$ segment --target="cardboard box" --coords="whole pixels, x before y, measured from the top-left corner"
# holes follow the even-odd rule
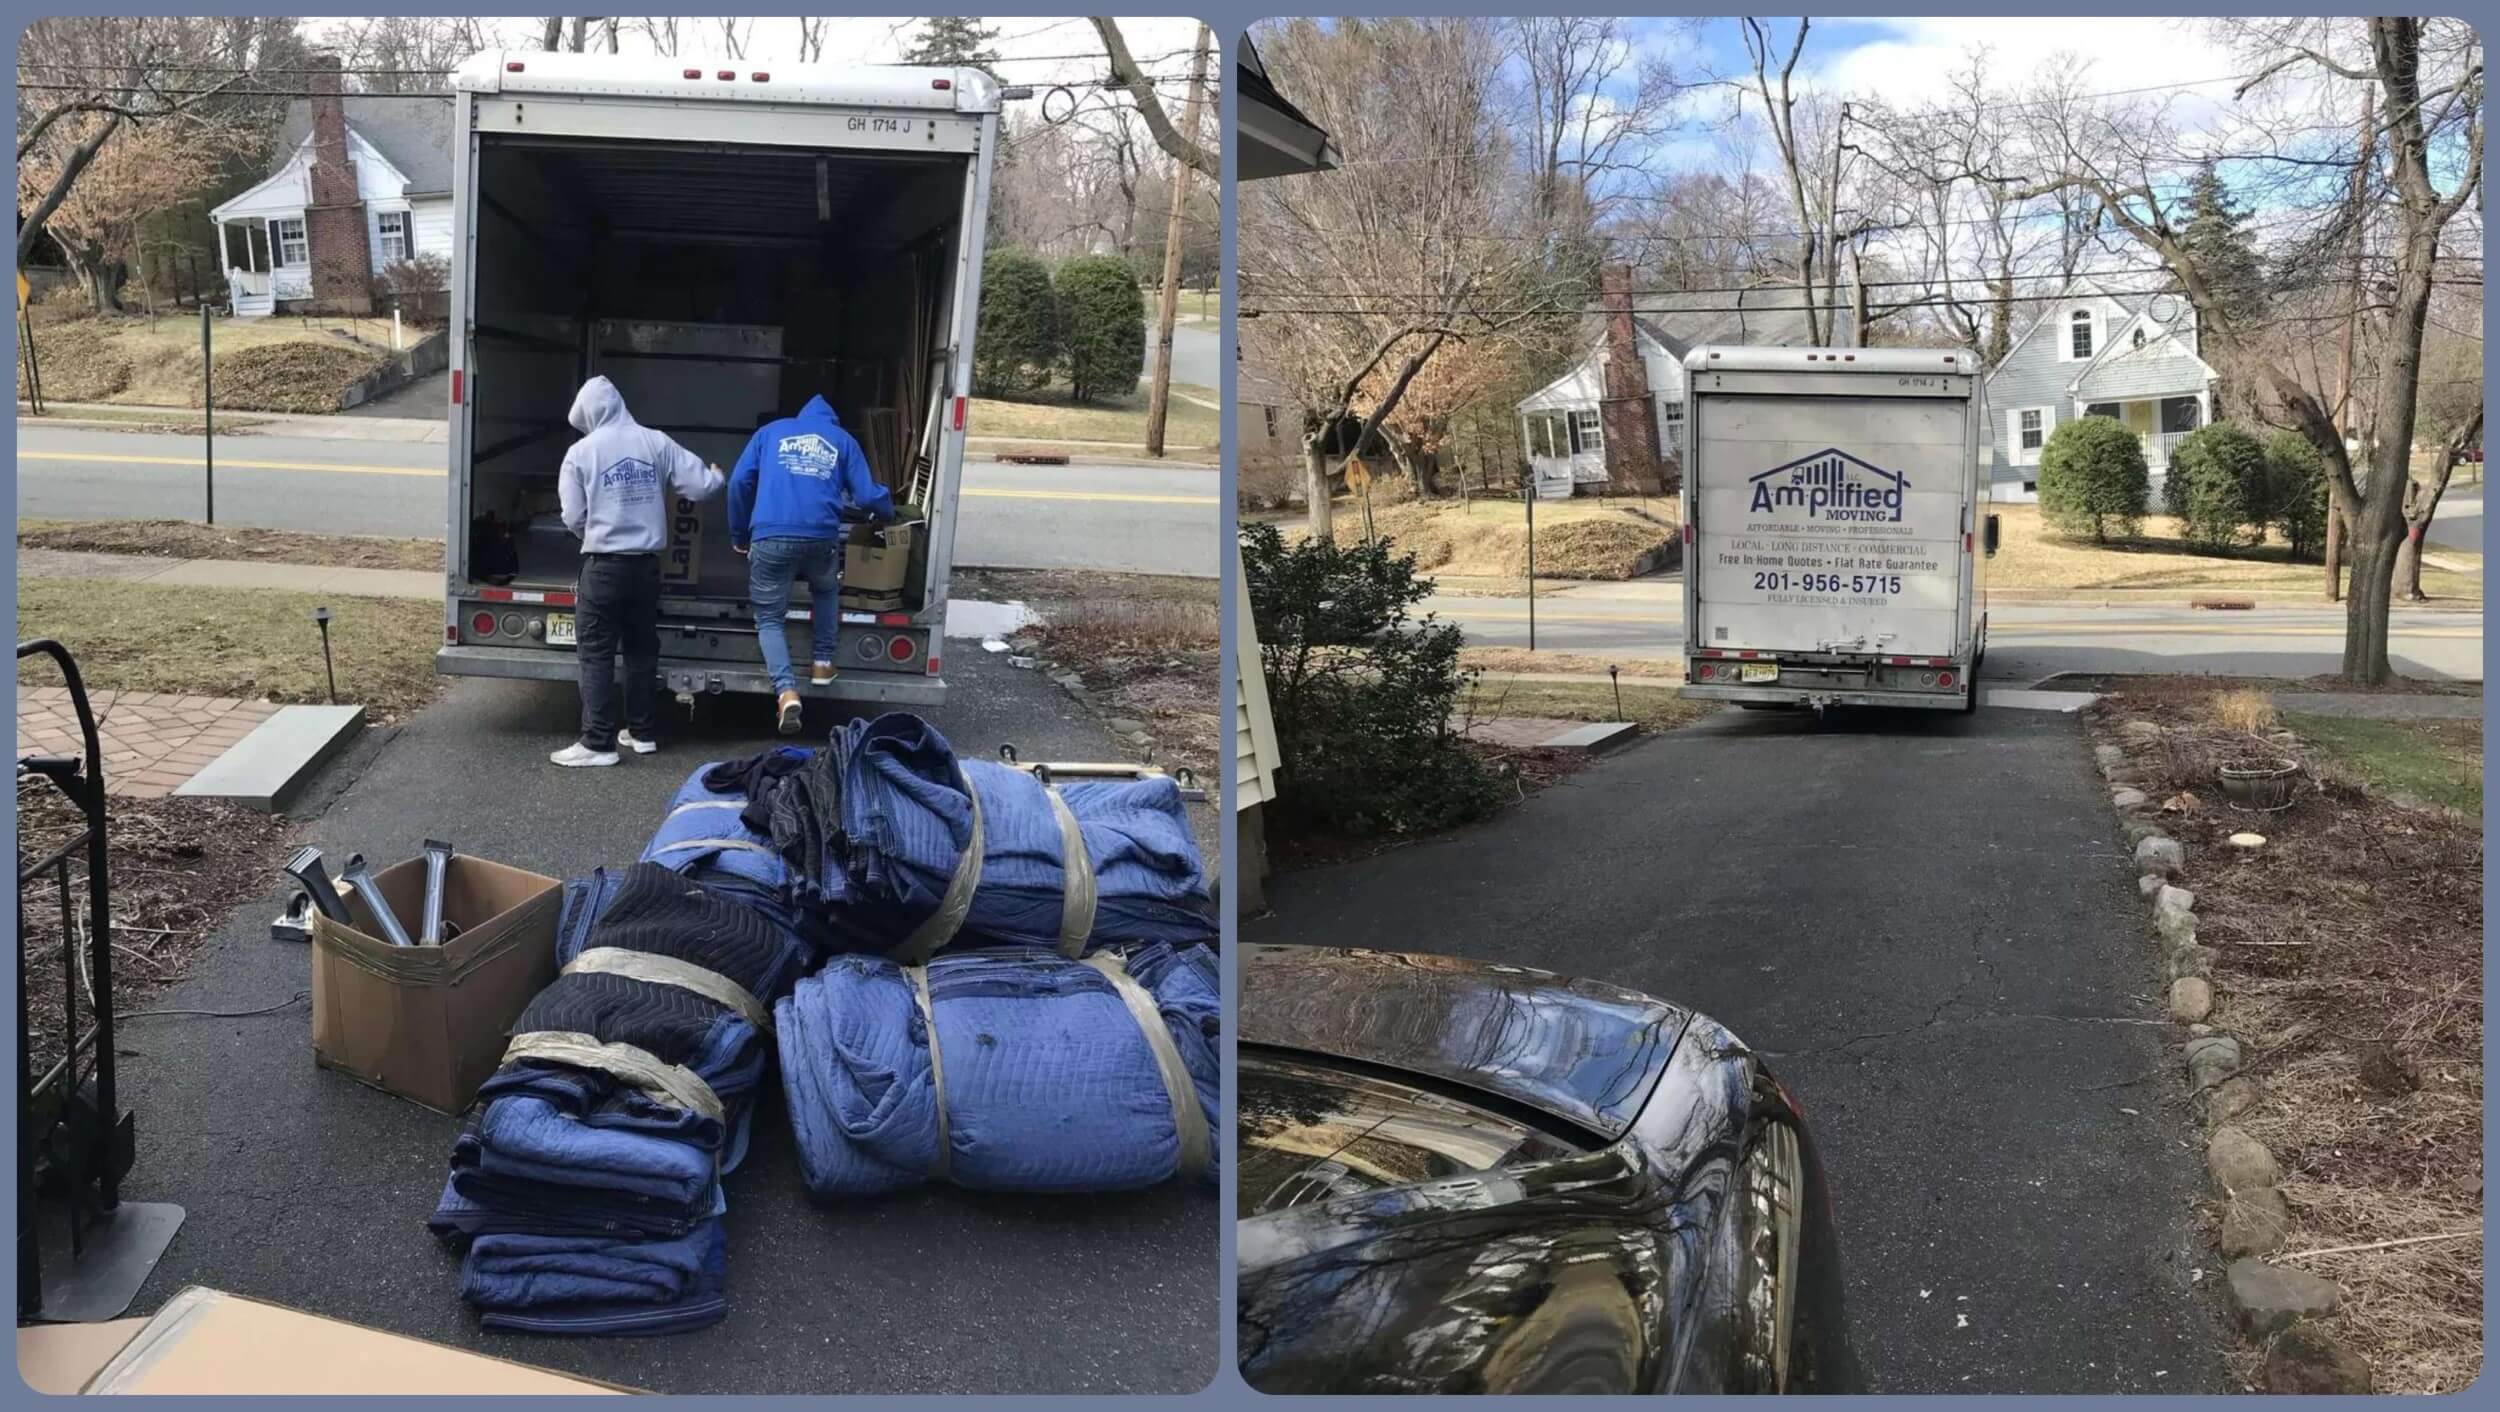
[[[107,1395],[200,1394],[296,1395],[327,1394],[611,1395],[632,1390],[381,1331],[195,1285],[179,1292],[84,1385],[84,1393]]]
[[[75,1395],[149,1322],[143,1318],[127,1318],[97,1323],[42,1324],[22,1326],[17,1330],[18,1370],[22,1381],[34,1392],[47,1396]]]
[[[900,523],[884,527],[884,545],[877,544],[877,528],[863,525],[852,528],[844,551],[842,606],[859,611],[890,611],[902,607],[903,591],[911,571],[913,550],[921,528],[918,523]]]
[[[561,900],[560,881],[479,858],[455,856],[446,875],[444,913],[461,931],[447,946],[394,947],[373,932],[315,915],[312,921],[313,1040],[317,1062],[436,1111],[455,1114],[466,1108],[481,1084],[497,1069],[511,1026],[526,1004],[555,979],[555,934]],[[425,865],[422,856],[393,865],[374,875],[379,889],[405,928],[414,934],[421,926]],[[362,924],[371,924],[360,901],[350,899],[349,912]]]

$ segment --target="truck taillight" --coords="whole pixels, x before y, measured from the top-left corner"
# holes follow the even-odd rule
[[[1954,673],[1950,671],[1946,671],[1935,674],[1938,687],[1949,688],[1955,687],[1956,682]]]
[[[697,68],[687,68],[682,71],[682,78],[690,80],[699,80],[702,76],[702,71]]]
[[[898,634],[890,641],[887,654],[894,663],[909,663],[917,653],[917,645],[908,635]]]
[[[471,627],[476,636],[493,636],[496,629],[496,619],[493,613],[481,610],[472,617]]]
[[[447,622],[445,628],[445,640],[447,644],[457,644],[459,639],[457,625]]]
[[[930,677],[936,677],[941,675],[941,657],[933,651],[926,659],[925,674]]]
[[[450,379],[450,402],[454,405],[461,405],[463,398],[463,369],[452,369]]]
[[[950,91],[952,86],[951,79],[940,78],[932,80],[931,87],[937,91]]]
[[[958,396],[953,400],[952,429],[958,432],[964,431],[966,424],[967,397]]]

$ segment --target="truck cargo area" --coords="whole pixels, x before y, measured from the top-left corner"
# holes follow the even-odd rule
[[[593,373],[611,378],[635,418],[728,470],[755,428],[823,394],[867,453],[874,473],[914,515],[951,512],[927,493],[946,392],[944,373],[970,159],[962,154],[859,151],[550,137],[483,132],[477,136],[467,384],[455,391],[470,416],[464,578],[527,589],[570,589],[579,551],[558,517],[557,468],[575,433],[566,416],[578,385]],[[747,624],[747,561],[729,545],[725,496],[680,510],[664,565],[664,617]],[[908,567],[898,592],[873,607],[911,613],[928,605],[928,528],[907,538]]]

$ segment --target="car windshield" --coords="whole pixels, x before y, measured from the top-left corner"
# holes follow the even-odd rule
[[[1545,1131],[1474,1105],[1367,1074],[1350,1073],[1318,1062],[1244,1053],[1239,1074],[1240,1214],[1248,1216],[1381,1188],[1561,1158],[1578,1149]]]

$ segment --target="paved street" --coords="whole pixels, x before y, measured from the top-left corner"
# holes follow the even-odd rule
[[[1175,323],[1173,350],[1173,378],[1175,382],[1213,389],[1221,388],[1220,334],[1218,325],[1211,323]],[[1157,352],[1157,341],[1152,321],[1154,305],[1151,296],[1148,303],[1149,320],[1146,331],[1146,367],[1140,378],[1141,385],[1150,381]]]
[[[1218,476],[1210,469],[1088,465],[1033,467],[967,460],[964,517],[957,540],[957,561],[968,566],[1094,569],[1212,577],[1218,565]],[[219,522],[263,528],[440,538],[447,515],[446,449],[438,444],[277,436],[221,437],[216,448],[216,502]],[[203,511],[204,479],[200,438],[33,425],[18,428],[18,513],[23,516],[75,519],[196,517]]]
[[[2156,958],[2115,821],[2071,715],[1991,709],[1970,718],[1867,713],[1817,723],[1811,717],[1731,712],[1630,748],[1482,825],[1356,863],[1281,876],[1269,886],[1275,914],[1244,923],[1243,939],[1454,953],[1601,978],[1695,1005],[1768,1054],[1818,1136],[1833,1181],[1854,1336],[1878,1392],[2223,1392],[2217,1263],[2192,1219],[2202,1166],[2159,990]]]
[[[1986,681],[2031,681],[2059,672],[2194,672],[2239,675],[2307,676],[2339,668],[2345,617],[2338,605],[2285,605],[2224,612],[2154,604],[2110,606],[1999,601],[1991,605]],[[1538,648],[1628,659],[1673,659],[1683,652],[1681,579],[1666,576],[1627,583],[1589,584],[1540,595],[1535,606]],[[2396,670],[2425,678],[2482,679],[2482,614],[2478,611],[2400,608],[2392,614]],[[1435,596],[1423,606],[1464,627],[1472,646],[1527,646],[1529,603],[1524,597]]]
[[[1218,1354],[1218,1204],[1210,1188],[1084,1197],[996,1197],[945,1190],[825,1207],[806,1199],[776,1088],[759,1109],[750,1160],[728,1181],[728,1320],[703,1332],[644,1339],[484,1337],[457,1295],[457,1262],[424,1230],[458,1123],[313,1066],[302,1003],[254,1018],[133,1018],[122,1031],[122,1101],[137,1114],[137,1160],[125,1196],[182,1203],[189,1218],[131,1312],[148,1314],[183,1285],[199,1282],[379,1327],[667,1393],[1192,1392],[1213,1376]],[[463,850],[560,877],[633,860],[685,773],[702,761],[752,753],[776,740],[756,699],[706,700],[698,722],[664,701],[663,753],[604,770],[563,771],[544,755],[573,734],[577,702],[563,685],[466,680],[382,743],[359,746],[329,776],[362,775],[308,824],[308,837],[336,858],[356,849],[383,860],[412,856],[431,835]],[[1117,759],[1122,749],[1047,679],[976,652],[949,663],[954,696],[932,719],[965,754],[984,755],[1011,741],[1029,758]],[[309,986],[307,948],[269,940],[266,927],[285,893],[274,874],[158,1008],[238,1011],[280,1004]],[[1192,822],[1211,832],[1212,808],[1196,806]]]

